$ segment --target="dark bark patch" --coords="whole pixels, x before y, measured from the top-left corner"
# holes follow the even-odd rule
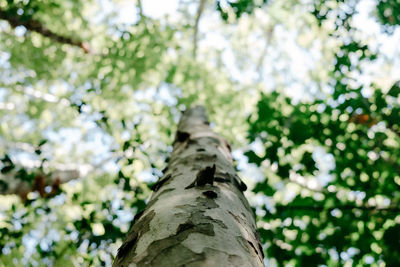
[[[227,142],[226,141],[226,145],[229,151],[231,152],[232,151],[231,148],[230,144]]]
[[[144,234],[150,230],[150,223],[153,218],[154,218],[155,214],[154,210],[150,210],[146,215],[142,217],[142,219],[137,221],[131,229],[127,236],[127,237],[121,246],[118,250],[116,261],[121,262],[127,260],[131,257],[127,257],[127,255],[132,255],[133,258],[136,254],[135,252],[136,248],[136,241]]]
[[[196,253],[191,250],[183,245],[177,244],[178,245],[171,246],[164,249],[159,253],[157,253],[151,261],[145,261],[139,262],[137,266],[161,266],[167,267],[186,266],[190,266],[191,263],[197,261],[204,261],[206,257],[205,253]],[[176,257],[177,254],[180,257]],[[143,262],[143,265],[141,263]]]
[[[239,243],[242,247],[243,248],[244,248],[247,253],[251,253],[249,246],[249,244],[248,244],[246,239],[245,238],[241,236],[237,236],[236,238]]]
[[[207,151],[203,148],[199,148],[195,151],[200,152],[202,152]]]
[[[181,221],[182,220],[187,219],[187,213],[185,212],[176,212],[178,213],[174,213],[174,218]]]
[[[183,142],[187,140],[190,136],[190,134],[186,132],[178,131],[177,130],[176,141],[181,142]]]
[[[189,146],[193,145],[198,144],[198,139],[196,138],[191,138],[193,139],[189,139],[188,144]]]
[[[235,180],[235,177],[229,173],[227,172],[218,172],[214,175],[216,176],[215,181],[219,180],[218,181],[218,182],[225,183],[231,183],[234,178]]]
[[[209,198],[213,199],[217,198],[217,193],[213,191],[209,191],[211,190],[207,191],[206,191],[202,193],[204,195],[208,197]]]
[[[221,143],[219,138],[207,136],[208,137],[202,137],[205,139],[210,143],[216,146],[219,146]]]
[[[198,233],[209,236],[215,236],[214,227],[214,220],[210,216],[205,216],[203,211],[198,210],[193,211],[194,208],[189,205],[184,205],[183,207],[188,209],[191,211],[190,216],[185,222],[177,227],[176,233],[163,239],[152,242],[146,250],[147,255],[133,262],[140,266],[183,266],[191,262],[205,259],[205,253],[196,253],[185,247],[181,243],[188,238],[191,233]],[[181,257],[175,257],[178,253]]]
[[[259,250],[261,253],[263,259],[265,255],[264,254],[263,248],[261,244],[262,244],[261,239],[260,233],[257,231],[255,231],[254,234],[256,238],[258,245]]]
[[[143,210],[139,212],[135,214],[135,215],[133,219],[133,223],[134,223],[140,219],[140,218],[143,214],[145,210]]]
[[[190,220],[189,220],[185,223],[180,225],[177,230],[177,234],[184,233],[185,233],[185,238],[181,241],[185,240],[190,233],[198,233],[203,234],[209,236],[215,236],[214,227],[211,221],[210,222],[200,223],[195,224]],[[204,216],[204,218],[208,217],[209,216]]]
[[[207,167],[199,172],[197,175],[196,180],[196,185],[199,186],[203,186],[207,184],[208,184],[212,185],[214,180],[214,176],[216,168],[216,167],[215,163],[212,167]]]
[[[171,177],[170,173],[169,175],[168,175],[164,178],[163,178],[154,184],[151,188],[154,192],[157,192],[161,186],[167,182]]]
[[[213,219],[215,224],[216,224],[222,228],[224,229],[228,229],[228,228],[223,222],[223,221],[217,219]]]
[[[243,192],[247,190],[247,185],[242,181],[241,181],[239,186],[239,190]]]
[[[250,254],[252,254],[260,259],[261,262],[263,262],[263,253],[261,250],[262,255],[260,255],[260,253],[257,249],[252,242],[246,239],[241,236],[237,236],[236,238],[237,240],[244,249]]]
[[[214,147],[218,147],[221,143],[220,139],[216,137],[208,136],[201,136],[203,137],[191,138],[189,139],[188,143],[189,147],[191,145],[198,145],[202,147],[209,145],[213,145]]]
[[[214,179],[215,182],[226,183],[232,183],[232,180],[236,188],[243,192],[247,190],[247,185],[236,176],[234,176],[228,173],[218,173]]]
[[[246,184],[242,181],[241,182],[240,178],[233,178],[234,184],[238,190],[241,190],[239,191],[243,192],[247,190],[247,188]]]
[[[166,238],[152,242],[146,250],[146,255],[138,257],[126,262],[135,263],[139,266],[169,266],[173,267],[178,266],[186,266],[194,262],[199,262],[203,261],[209,253],[196,253],[182,245],[182,242],[188,238],[191,233],[196,233],[208,236],[215,236],[214,225],[227,229],[226,225],[220,220],[205,215],[204,213],[207,209],[219,207],[214,200],[200,197],[198,197],[193,204],[176,206],[184,211],[176,214],[177,216],[183,214],[190,214],[190,216],[181,224],[177,227],[176,233]],[[175,257],[178,253],[181,257]]]
[[[224,183],[231,183],[231,180],[226,178],[219,177],[215,177],[214,180],[215,182]]]
[[[168,166],[164,168],[161,172],[164,174],[167,172],[168,168]]]
[[[229,254],[228,259],[229,263],[233,265],[234,266],[240,266],[244,264],[243,260],[240,256],[236,255],[232,255],[234,254],[230,255]]]
[[[203,165],[199,164],[194,163],[193,165],[192,163],[192,167],[191,170],[196,171],[200,170],[202,167],[202,166]]]
[[[188,223],[180,224],[178,227],[176,234],[178,234],[184,231],[192,229],[195,227],[195,224],[194,224],[190,222],[191,223]]]
[[[214,200],[210,199],[202,198],[203,197],[200,197],[196,198],[195,206],[197,206],[201,208],[205,211],[205,209],[211,209],[218,208],[219,206]]]
[[[194,224],[197,226],[192,230],[197,232],[212,236],[214,235],[214,224],[216,224],[223,228],[226,228],[225,224],[220,220],[204,215],[204,212],[208,209],[213,209],[219,207],[214,200],[200,197],[197,197],[195,203],[192,205],[186,205],[179,207],[190,213],[190,216],[185,223],[188,224]]]
[[[193,204],[189,204],[181,205],[176,206],[176,208],[182,209],[184,212],[188,213],[199,212],[203,212],[207,210],[208,209],[212,209],[217,208],[220,206],[212,199],[210,199],[201,197],[197,197]]]
[[[117,257],[118,258],[122,258],[130,252],[136,242],[138,238],[138,234],[136,233],[132,233],[132,235],[128,236],[127,240],[125,240],[125,241],[118,250]]]
[[[195,158],[193,158],[197,161],[201,161],[206,162],[215,161],[217,159],[217,155],[216,154],[212,154],[203,153],[199,154],[196,154]]]
[[[199,171],[194,182],[185,188],[186,189],[188,189],[196,186],[201,187],[206,186],[204,185],[208,184],[212,185],[214,180],[214,176],[216,168],[216,167],[215,163],[212,167],[209,167],[209,166],[204,169]]]
[[[167,193],[176,190],[172,188],[167,188],[169,189],[166,189],[157,194],[147,205],[147,207],[153,206],[152,205],[156,202],[157,202],[160,196]]]
[[[244,223],[243,222],[243,219],[236,215],[230,211],[227,212],[240,224]]]
[[[265,256],[262,245],[260,244],[262,243],[258,243],[258,246],[261,253],[262,258],[266,257]]]
[[[203,261],[206,257],[205,253],[196,253],[191,250],[183,245],[176,242],[176,240],[170,240],[170,237],[165,239],[159,240],[152,243],[147,250],[147,255],[139,260],[132,262],[138,264],[134,266],[162,266],[166,267],[187,266],[191,263],[195,261]],[[177,254],[180,257],[176,257]]]
[[[257,255],[259,255],[259,253],[257,249],[251,241],[247,240],[248,243]]]
[[[238,255],[233,254],[229,254],[228,252],[216,249],[215,248],[205,247],[203,250],[205,254],[208,258],[213,259],[213,258],[220,259],[227,259],[227,264],[222,265],[224,266],[247,266],[250,264]],[[190,266],[197,267],[203,266],[205,265],[204,261],[198,261],[196,262],[191,262]]]

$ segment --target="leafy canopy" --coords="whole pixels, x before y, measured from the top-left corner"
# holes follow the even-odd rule
[[[174,2],[160,1],[152,6],[148,2],[118,0],[94,1],[0,0],[0,225],[0,266],[110,266],[135,214],[145,207],[152,185],[163,173],[181,110],[193,104],[205,105],[216,130],[232,142],[239,172],[252,189],[247,195],[256,212],[257,222],[266,253],[266,262],[272,265],[379,265],[396,266],[400,254],[399,177],[399,84],[395,82],[399,52],[390,44],[399,41],[399,4],[395,1],[270,1],[258,0],[179,2],[174,12],[167,11]],[[169,12],[167,16],[154,15],[155,8]]]

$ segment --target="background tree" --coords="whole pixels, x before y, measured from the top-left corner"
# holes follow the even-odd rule
[[[394,1],[160,1],[151,6],[152,0],[131,2],[122,0],[90,1],[0,1],[0,114],[1,192],[9,194],[0,197],[0,266],[47,265],[111,265],[134,214],[143,209],[150,194],[149,186],[157,180],[172,148],[173,133],[181,111],[194,104],[205,104],[215,129],[231,142],[239,173],[249,186],[247,195],[256,212],[266,252],[266,262],[270,264],[304,264],[310,260],[327,265],[395,264],[398,241],[396,234],[399,222],[397,209],[398,197],[398,99],[399,55],[398,4]],[[260,166],[247,163],[243,151],[247,151],[248,160]],[[156,13],[162,9],[168,16]]]

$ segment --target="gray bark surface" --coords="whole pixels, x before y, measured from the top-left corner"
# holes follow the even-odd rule
[[[247,201],[243,194],[246,187],[234,170],[229,144],[210,129],[204,107],[195,107],[184,112],[179,123],[171,157],[163,176],[153,187],[154,192],[145,210],[135,216],[135,222],[119,250],[113,266],[254,266],[263,266],[263,253],[253,214]]]

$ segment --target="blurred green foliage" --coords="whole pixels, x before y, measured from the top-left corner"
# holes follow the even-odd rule
[[[269,1],[263,0],[207,1],[199,33],[198,54],[193,58],[193,22],[196,3],[182,1],[172,17],[155,18],[146,14],[143,3],[118,0],[94,1],[0,0],[0,192],[17,193],[0,196],[0,266],[110,266],[118,248],[136,213],[143,209],[150,194],[150,186],[161,174],[167,160],[180,112],[192,104],[205,104],[214,128],[233,144],[235,155],[245,151],[249,162],[255,164],[263,179],[256,179],[239,167],[243,157],[238,157],[238,167],[252,191],[247,195],[255,210],[268,264],[283,266],[397,265],[400,256],[399,231],[400,166],[399,155],[400,114],[399,83],[385,85],[384,78],[367,73],[368,66],[378,66],[389,73],[395,64],[397,53],[390,57],[380,54],[378,38],[388,38],[398,30],[400,8],[397,1],[374,1],[370,20],[379,22],[380,36],[367,35],[354,25],[358,7],[367,1]],[[302,81],[295,75],[307,66],[291,70],[302,57],[293,55],[303,50],[310,51],[306,62],[314,62]],[[295,84],[304,84],[299,98],[293,97]],[[292,39],[297,43],[296,53],[287,45]]]
[[[253,1],[255,0],[245,0],[231,1],[219,0],[216,2],[217,6],[217,11],[220,13],[221,17],[224,21],[228,21],[229,17],[229,13],[234,14],[234,19],[238,19],[244,14],[251,14],[254,10],[255,8],[259,8],[263,5],[267,3],[267,0]]]
[[[315,4],[313,13],[321,25],[330,12],[337,14],[338,18],[333,36],[347,35],[348,40],[341,45],[332,61],[329,84],[332,94],[297,103],[277,91],[269,94],[262,94],[258,106],[258,111],[250,116],[249,141],[262,143],[263,152],[248,151],[249,162],[265,167],[266,179],[255,186],[254,191],[273,200],[273,204],[262,206],[260,214],[261,236],[266,245],[267,254],[274,257],[279,266],[285,266],[290,263],[296,266],[322,265],[341,266],[350,261],[353,266],[361,266],[376,263],[397,266],[399,262],[400,243],[396,232],[399,227],[400,217],[399,203],[400,199],[400,157],[399,153],[400,141],[400,106],[398,84],[394,84],[385,94],[377,85],[369,84],[371,92],[369,96],[363,91],[365,86],[354,85],[356,80],[349,74],[354,71],[362,72],[361,66],[363,62],[376,60],[378,55],[370,50],[368,44],[356,37],[356,31],[349,22],[355,11],[352,7],[356,2],[350,2],[343,14],[340,6],[327,9],[325,0]],[[397,14],[396,1],[379,1],[377,8],[379,18],[384,25],[394,25],[394,19],[383,15],[383,6],[388,9],[384,14]],[[322,159],[333,162],[333,166],[323,166]]]

